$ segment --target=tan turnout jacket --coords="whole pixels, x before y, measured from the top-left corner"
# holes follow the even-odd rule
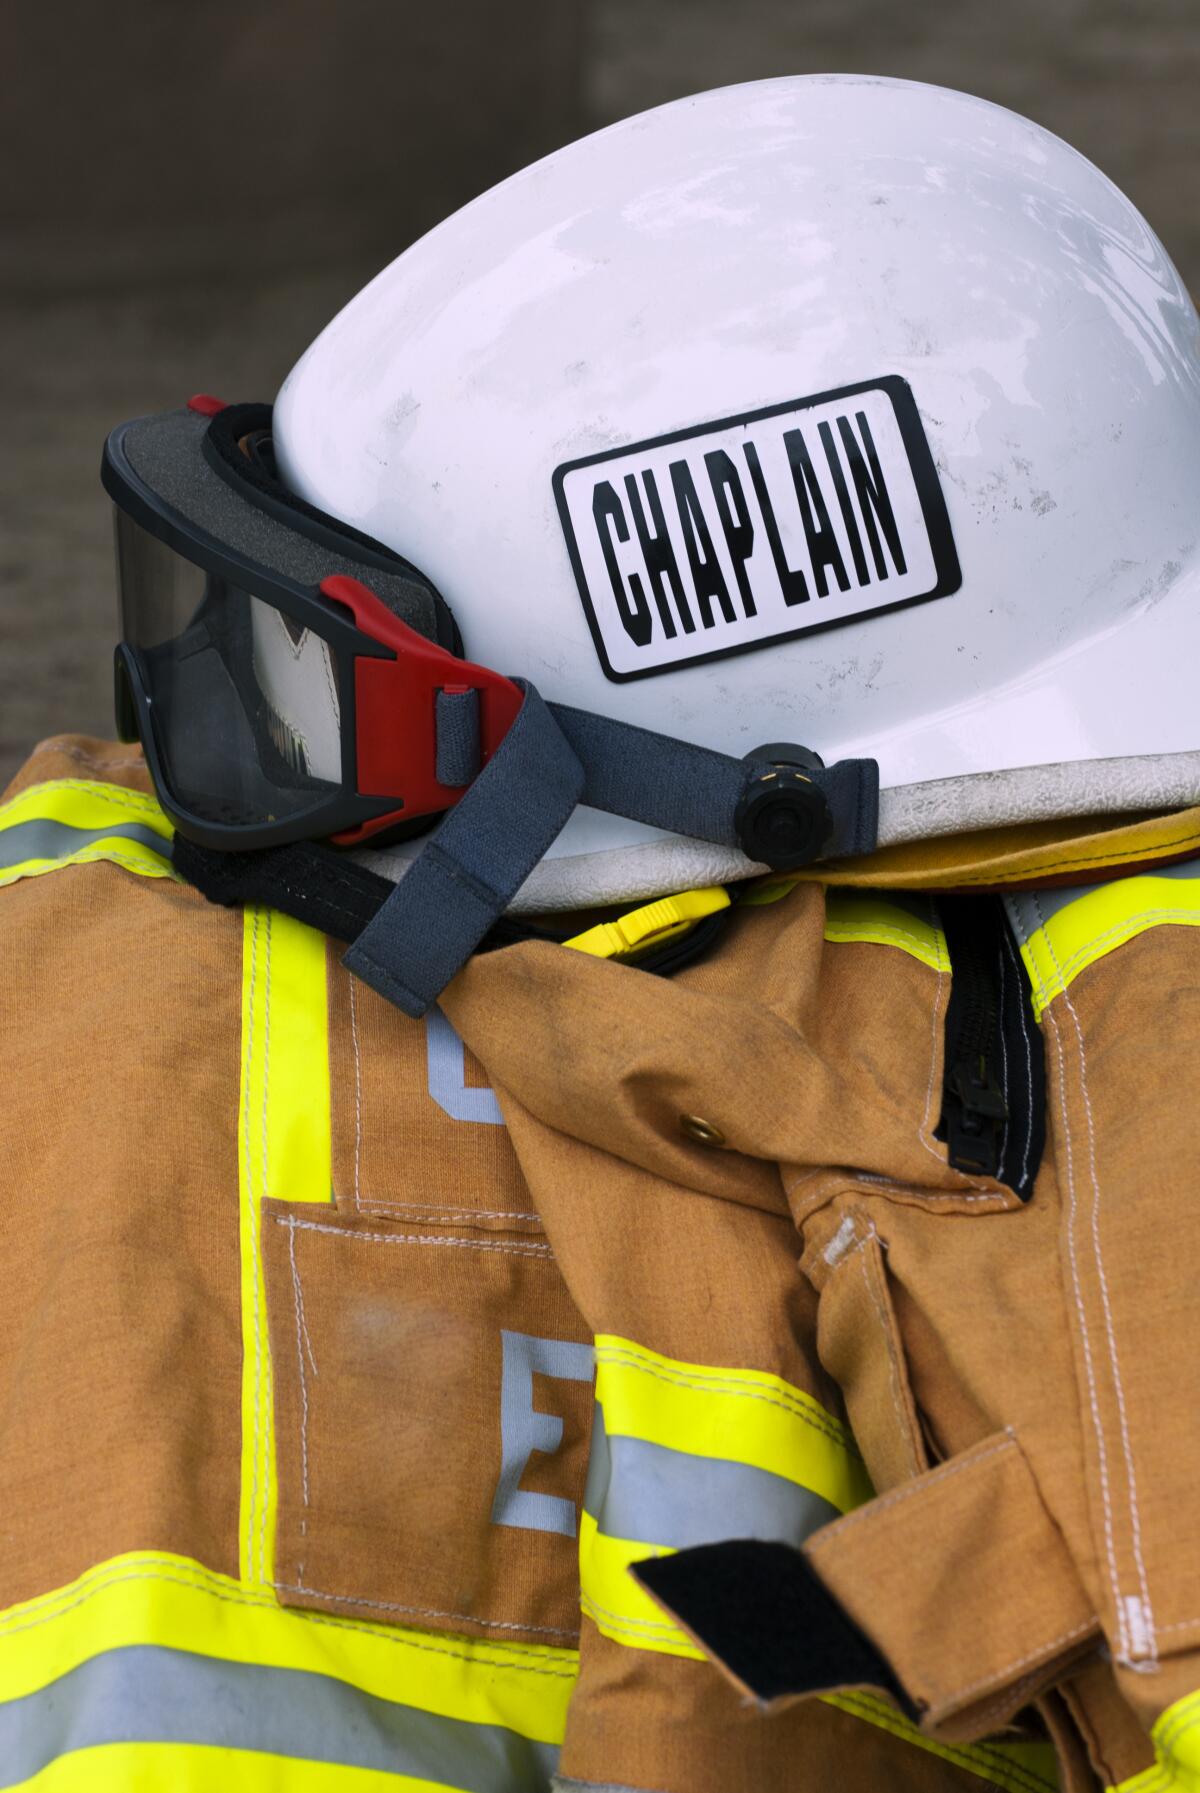
[[[217,1758],[237,1789],[628,1788],[650,1793],[748,1793],[760,1789],[1165,1793],[1200,1786],[1200,1671],[1193,1663],[1200,1568],[1190,1487],[1200,1376],[1194,1171],[1200,991],[1200,816],[1059,827],[890,852],[817,881],[754,889],[711,954],[668,979],[560,947],[531,943],[474,959],[424,1024],[407,1020],[343,972],[336,947],[276,912],[212,908],[172,873],[167,826],[136,753],[65,737],[35,752],[0,808],[5,1174],[0,1363],[0,1786],[72,1761],[78,1787],[208,1787]],[[943,1128],[955,939],[936,892],[1002,888],[1009,1033],[996,1036],[1008,1106],[1001,1176],[950,1166]],[[886,1679],[807,1686],[795,1652],[840,1662],[839,1615]],[[829,1607],[793,1607],[793,1564]],[[743,1540],[781,1552],[764,1579]]]

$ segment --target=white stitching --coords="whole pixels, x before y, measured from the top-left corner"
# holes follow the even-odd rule
[[[1089,1158],[1093,1195],[1091,1231],[1101,1293],[1112,1376],[1117,1399],[1120,1439],[1125,1462],[1133,1552],[1149,1635],[1149,1661],[1156,1662],[1158,1653],[1154,1619],[1143,1552],[1134,1463],[1124,1387],[1120,1371],[1115,1330],[1106,1271],[1103,1263],[1099,1217],[1101,1195],[1096,1158],[1094,1116],[1086,1078],[1086,1050],[1078,1016],[1069,995],[1064,991],[1064,1002],[1072,1019],[1080,1053],[1080,1081],[1086,1115]]]
[[[300,1220],[290,1216],[285,1217],[275,1216],[275,1224],[289,1228],[328,1234],[341,1238],[389,1244],[411,1244],[458,1247],[475,1250],[505,1252],[513,1255],[532,1256],[549,1259],[554,1255],[551,1246],[536,1241],[514,1242],[453,1238],[431,1235],[391,1234],[365,1233],[351,1228],[334,1226]]]
[[[537,1222],[541,1224],[540,1213],[505,1210],[480,1210],[469,1208],[458,1208],[435,1203],[418,1204],[372,1198],[368,1196],[359,1204],[366,1213],[381,1211],[397,1211],[407,1213],[413,1220],[427,1216],[433,1219],[442,1215],[463,1220],[490,1219]]]
[[[785,1197],[793,1195],[803,1183],[820,1178],[829,1179],[832,1186],[827,1200],[835,1199],[839,1193],[870,1195],[877,1188],[911,1198],[923,1208],[934,1209],[935,1205],[955,1207],[959,1204],[988,1202],[996,1206],[1004,1205],[1008,1197],[1003,1188],[971,1194],[959,1190],[939,1191],[870,1172],[819,1167],[802,1172],[789,1184],[783,1185]]]
[[[865,1184],[891,1190],[899,1194],[910,1195],[924,1206],[938,1202],[949,1203],[978,1202],[1003,1203],[1007,1197],[1003,1187],[971,1194],[955,1190],[930,1190],[922,1186],[908,1183],[876,1173],[859,1171],[854,1173],[854,1187]],[[976,1182],[970,1185],[976,1190],[980,1187]]]
[[[1077,1208],[1074,1168],[1074,1153],[1067,1108],[1065,1055],[1056,1016],[1048,1008],[1045,1015],[1053,1030],[1059,1085],[1059,1106],[1062,1119],[1067,1179],[1067,1241],[1072,1290],[1079,1320],[1089,1403],[1098,1446],[1098,1464],[1104,1519],[1105,1551],[1108,1563],[1110,1589],[1117,1618],[1121,1649],[1125,1651],[1124,1616],[1119,1597],[1106,1443],[1096,1389],[1096,1380],[1086,1315],[1081,1289],[1075,1231]]]
[[[1085,1042],[1076,1009],[1064,984],[1063,999],[1074,1029],[1079,1055],[1079,1079],[1085,1111],[1092,1192],[1091,1229],[1112,1377],[1117,1402],[1120,1440],[1125,1461],[1130,1517],[1131,1541],[1149,1636],[1149,1662],[1157,1662],[1157,1642],[1142,1545],[1135,1472],[1124,1389],[1120,1372],[1114,1324],[1100,1237],[1099,1214],[1101,1196],[1095,1147],[1095,1122],[1088,1086]],[[1031,898],[1055,969],[1061,980],[1062,972],[1048,932],[1037,893]],[[1116,1582],[1112,1590],[1119,1607],[1119,1631],[1129,1654],[1133,1646]]]
[[[355,1094],[355,1137],[353,1169],[354,1204],[357,1209],[360,1205],[360,1174],[362,1131],[362,1074],[360,1044],[357,1023],[355,987],[357,981],[352,975],[348,978],[351,1030],[354,1064]]]
[[[363,1196],[361,1190],[361,1164],[363,1132],[363,1079],[361,1046],[357,1019],[356,978],[348,979],[351,1033],[354,1063],[355,1110],[355,1139],[353,1165],[354,1208],[365,1213],[392,1211],[409,1214],[414,1220],[428,1215],[433,1220],[440,1214],[457,1219],[506,1219],[542,1222],[538,1213],[464,1209],[435,1203],[418,1204]]]
[[[771,1395],[763,1394],[755,1385],[733,1372],[715,1371],[707,1375],[689,1375],[683,1370],[666,1371],[633,1353],[606,1346],[597,1346],[594,1351],[597,1364],[607,1362],[635,1369],[667,1384],[687,1387],[703,1393],[728,1394],[733,1397],[759,1399],[781,1407],[840,1442],[847,1442],[848,1434],[831,1419],[821,1420],[809,1414],[803,1402],[782,1389]]]
[[[289,1253],[294,1295],[297,1355],[301,1401],[300,1430],[302,1494],[304,1508],[308,1510],[310,1503],[308,1464],[308,1424],[309,1410],[308,1391],[304,1360],[306,1343],[314,1374],[316,1369],[304,1319],[301,1287],[295,1248],[295,1234],[293,1229],[289,1237]],[[297,1566],[297,1580],[302,1579],[302,1564]],[[307,1522],[304,1518],[300,1527],[302,1534],[307,1530]]]
[[[159,860],[162,871],[149,872],[145,860],[134,858],[127,853],[105,849],[101,843],[94,843],[89,847],[80,849],[74,854],[60,858],[26,860],[0,875],[0,887],[12,884],[25,878],[75,866],[109,863],[117,864],[142,875],[159,876],[182,885],[185,881],[164,856],[147,847],[146,852]],[[170,844],[164,841],[164,850]]]
[[[926,1467],[919,1454],[912,1434],[908,1413],[903,1400],[898,1354],[891,1324],[869,1269],[865,1247],[872,1238],[882,1251],[882,1246],[875,1228],[869,1221],[867,1234],[847,1256],[857,1256],[865,1285],[875,1308],[883,1335],[888,1360],[889,1380],[902,1438],[907,1449],[913,1474],[918,1477]]]
[[[0,1628],[0,1635],[9,1636],[52,1623],[114,1586],[135,1581],[163,1581],[226,1603],[273,1612],[280,1611],[279,1603],[265,1593],[245,1588],[234,1594],[216,1584],[213,1576],[198,1564],[194,1578],[168,1573],[156,1567],[100,1577],[71,1601],[55,1603],[53,1610],[42,1612],[25,1622]],[[366,1635],[394,1646],[445,1655],[464,1662],[488,1663],[486,1658],[438,1644],[391,1635],[375,1626],[313,1611],[303,1612],[304,1623]],[[504,1640],[480,1639],[480,1648],[502,1658],[503,1666],[517,1667],[524,1671],[574,1680],[578,1672],[573,1666],[556,1669],[531,1667],[523,1660],[525,1654],[550,1656],[551,1650],[534,1645],[521,1646],[521,1652]]]
[[[265,1267],[260,1268],[260,1238],[258,1200],[265,1199],[270,1189],[268,1107],[270,1084],[270,1036],[272,1001],[271,962],[273,911],[268,908],[265,913],[263,1066],[262,1085],[261,1134],[262,1141],[261,1193],[257,1200],[252,1191],[251,1198],[254,1232],[254,1259],[256,1350],[263,1360],[263,1405],[271,1400],[273,1391],[269,1350],[264,1354],[260,1352],[258,1342],[261,1319],[261,1304],[258,1299],[259,1277],[265,1274]],[[266,1580],[266,1525],[271,1496],[271,1455],[264,1426],[260,1435],[263,1461],[263,1499],[259,1517],[258,1557],[260,1579]],[[260,1434],[256,1415],[256,1438]]]
[[[811,1552],[821,1549],[830,1541],[837,1542],[846,1530],[866,1519],[873,1519],[883,1511],[927,1490],[935,1481],[940,1482],[965,1471],[970,1471],[1001,1451],[1016,1448],[1016,1438],[1009,1429],[1004,1437],[976,1454],[954,1459],[833,1522],[810,1536],[805,1542],[805,1550]]]
[[[32,791],[49,792],[62,790],[96,796],[121,809],[132,808],[144,814],[161,819],[163,814],[161,807],[152,795],[107,782],[76,779],[68,776],[58,779],[40,780],[15,793],[0,806],[0,815],[26,800]]]
[[[1045,920],[1040,921],[1040,930],[1061,981],[1057,987],[1049,985],[1035,969],[1038,993],[1047,1007],[1059,994],[1065,994],[1067,986],[1081,971],[1089,969],[1110,942],[1126,944],[1147,926],[1176,924],[1186,927],[1200,926],[1200,916],[1183,910],[1158,908],[1142,911],[1129,916],[1089,941],[1060,965],[1052,945]],[[1034,905],[1040,917],[1042,912],[1034,896]],[[1029,944],[1032,949],[1032,935]]]
[[[1026,1703],[1025,1696],[1045,1675],[1047,1664],[1042,1662],[1025,1674],[1001,1689],[995,1698],[980,1706],[972,1706],[972,1728],[988,1720],[999,1720],[1000,1714],[1017,1710]]]
[[[594,1613],[611,1622],[630,1631],[666,1633],[676,1636],[681,1635],[681,1627],[676,1623],[639,1618],[608,1607],[602,1604],[590,1593],[584,1591],[581,1595],[581,1609],[590,1616]],[[652,1556],[641,1560],[655,1560]]]
[[[254,1336],[255,1348],[254,1413],[252,1445],[252,1470],[250,1507],[246,1517],[246,1558],[248,1571],[253,1572],[254,1520],[257,1512],[259,1488],[258,1418],[261,1406],[261,1344],[257,1318],[258,1292],[258,1259],[248,1100],[253,1069],[257,976],[258,970],[257,943],[261,912],[257,907],[253,910],[250,943],[250,981],[246,1009],[242,1105],[244,1118],[243,1163],[244,1187],[252,1254],[251,1275],[255,1316]]]
[[[301,1453],[303,1506],[310,1507],[307,1434],[309,1405],[302,1340],[307,1343],[314,1376],[317,1371],[304,1317],[303,1300],[295,1250],[295,1234],[298,1229],[392,1242],[392,1235],[366,1235],[339,1228],[298,1221],[292,1217],[276,1217],[276,1224],[287,1227],[289,1234],[289,1253],[292,1271],[297,1328],[297,1346],[301,1399]],[[273,1586],[280,1590],[367,1608],[407,1613],[425,1617],[465,1621],[495,1628],[533,1632],[570,1638],[579,1634],[557,1628],[483,1619],[474,1614],[428,1609],[417,1606],[338,1595],[305,1586],[302,1579],[303,1564],[298,1564],[295,1583],[273,1582]],[[398,1242],[472,1245],[487,1248],[484,1242],[422,1238],[406,1238]],[[300,1534],[307,1535],[307,1518],[300,1521]],[[497,1249],[511,1249],[499,1244]]]
[[[1083,1622],[1012,1661],[1000,1669],[993,1671],[978,1681],[961,1688],[956,1688],[942,1696],[942,1704],[951,1699],[956,1702],[967,1699],[977,1691],[994,1685],[1016,1670],[1036,1660],[1048,1667],[1054,1653],[1070,1642],[1099,1628],[1097,1618],[1093,1615]]]
[[[635,1357],[615,1351],[611,1348],[596,1346],[595,1351],[595,1364],[613,1363],[634,1369],[669,1385],[682,1386],[707,1394],[726,1395],[731,1398],[752,1399],[776,1407],[812,1428],[845,1451],[852,1459],[859,1460],[859,1454],[846,1435],[832,1420],[826,1423],[811,1414],[800,1404],[794,1404],[779,1391],[775,1394],[766,1394],[733,1378],[716,1376],[704,1379],[667,1373]]]
[[[406,1613],[425,1617],[463,1621],[491,1628],[525,1632],[569,1638],[578,1638],[578,1632],[559,1628],[524,1623],[484,1619],[474,1614],[423,1608],[416,1606],[373,1599],[359,1598],[330,1593],[303,1585],[277,1581],[270,1584],[280,1591],[376,1610]]]

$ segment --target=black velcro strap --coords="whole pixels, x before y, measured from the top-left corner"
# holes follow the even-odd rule
[[[739,1684],[763,1703],[861,1685],[883,1690],[913,1720],[919,1713],[882,1655],[844,1612],[802,1553],[785,1544],[742,1540],[699,1546],[634,1564],[632,1574]]]

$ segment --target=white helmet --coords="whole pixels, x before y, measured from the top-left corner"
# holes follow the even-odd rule
[[[1094,166],[1039,126],[973,97],[913,83],[835,75],[779,79],[700,95],[634,117],[567,147],[484,194],[401,255],[339,314],[287,377],[274,413],[280,474],[301,497],[395,549],[426,572],[452,606],[470,659],[531,680],[544,695],[742,756],[765,741],[800,740],[830,761],[865,754],[881,764],[881,840],[1046,814],[1189,802],[1200,790],[1195,724],[1200,424],[1196,310],[1142,216]],[[581,809],[524,890],[527,908],[642,896],[750,872],[742,855]]]

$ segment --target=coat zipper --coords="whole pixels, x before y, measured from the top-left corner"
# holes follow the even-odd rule
[[[944,897],[937,903],[952,970],[952,987],[946,1017],[942,1116],[935,1135],[946,1143],[952,1167],[1007,1182],[1024,1201],[1029,1198],[1043,1147],[1045,1122],[1044,1063],[1041,1034],[1033,1018],[1027,974],[1012,942],[1001,897],[991,895]]]

